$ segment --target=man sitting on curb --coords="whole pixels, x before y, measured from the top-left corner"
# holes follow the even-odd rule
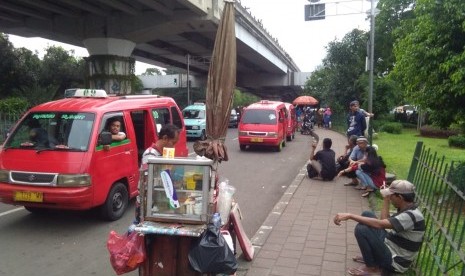
[[[307,166],[307,170],[309,178],[319,178],[325,181],[329,181],[333,180],[336,174],[335,152],[331,148],[332,144],[332,140],[329,138],[325,138],[323,141],[323,149],[314,154],[317,144],[316,142],[313,143],[310,152],[310,160]]]
[[[357,268],[352,268],[347,271],[351,275],[375,275],[381,273],[381,270],[402,273],[407,271],[417,255],[422,243],[426,227],[423,215],[416,204],[414,202],[415,196],[413,184],[405,180],[395,180],[389,187],[381,190],[383,198],[383,206],[381,212],[381,219],[377,219],[374,213],[370,211],[366,211],[359,215],[348,213],[338,213],[334,218],[334,223],[341,226],[341,221],[345,221],[350,219],[358,222],[354,231],[362,256],[353,257],[354,262],[364,263],[365,264]],[[389,210],[390,204],[397,208],[397,213],[390,217]]]
[[[349,157],[349,165],[350,171],[348,168],[346,173],[345,171],[340,172],[340,175],[344,174],[346,176],[351,179],[351,181],[343,185],[346,186],[358,186],[359,182],[355,173],[355,172],[359,165],[363,164],[365,160],[365,153],[366,149],[368,146],[368,142],[367,138],[361,136],[357,138],[356,143],[357,144],[353,149]],[[359,189],[364,189],[362,188],[364,187],[360,186],[354,188]]]

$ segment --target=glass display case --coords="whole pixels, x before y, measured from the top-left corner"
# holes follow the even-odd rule
[[[147,189],[141,189],[143,201],[143,214],[144,220],[159,222],[173,222],[199,224],[208,222],[209,190],[211,179],[211,170],[212,160],[204,158],[174,158],[152,157],[148,161],[148,166]]]

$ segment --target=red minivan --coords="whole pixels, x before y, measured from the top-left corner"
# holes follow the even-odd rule
[[[187,156],[186,132],[180,109],[172,98],[146,95],[109,96],[102,90],[78,89],[73,97],[41,104],[29,110],[17,124],[6,140],[0,152],[0,201],[4,203],[23,206],[31,212],[41,212],[45,209],[61,209],[84,210],[99,206],[104,219],[117,220],[123,215],[128,206],[129,199],[137,195],[141,154],[158,138],[157,133],[162,126],[169,123],[176,125],[182,130],[175,151],[176,156]],[[120,131],[125,133],[125,139],[112,142],[108,130],[109,124],[116,119],[121,123]]]
[[[295,138],[295,134],[297,127],[297,119],[296,115],[295,106],[290,103],[284,103],[286,107],[287,113],[287,131],[286,135],[287,141],[291,141]]]
[[[286,115],[287,113],[285,104],[283,102],[263,100],[262,101],[252,104],[245,108],[241,117],[238,129],[238,137],[240,149],[245,150],[249,146],[253,146],[257,145],[264,146],[269,146],[274,148],[280,152],[285,145],[286,141],[287,119]]]

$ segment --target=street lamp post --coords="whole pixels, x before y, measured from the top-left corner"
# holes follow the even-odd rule
[[[189,83],[190,75],[190,55],[188,52],[187,57],[187,86],[186,84],[187,88],[187,105],[190,105],[190,81]]]
[[[371,21],[370,26],[370,30],[369,65],[369,84],[368,107],[368,111],[370,114],[373,113],[373,92],[374,70],[374,46],[375,40],[374,42],[375,22],[375,8],[374,1],[376,0],[371,0],[370,19]],[[371,117],[369,117],[368,135],[370,146],[372,143],[372,133],[373,135],[372,121]]]

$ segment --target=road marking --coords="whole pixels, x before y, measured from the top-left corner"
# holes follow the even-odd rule
[[[20,208],[13,209],[2,213],[0,213],[0,217],[7,215],[11,213],[13,213],[19,211],[24,210],[24,207],[20,207]]]

